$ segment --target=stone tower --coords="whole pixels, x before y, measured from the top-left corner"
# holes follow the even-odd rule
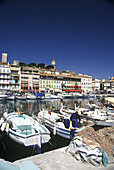
[[[2,63],[7,63],[7,53],[2,53]]]
[[[53,58],[51,61],[51,64],[54,68],[55,70],[55,60]]]

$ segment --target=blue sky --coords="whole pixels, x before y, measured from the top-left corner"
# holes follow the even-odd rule
[[[13,64],[13,60],[17,60],[20,62],[24,62],[28,64],[34,62],[37,64],[41,63],[45,63],[46,65],[51,64],[51,59],[55,59],[56,63],[56,68],[61,71],[66,70],[72,70],[79,73],[92,76],[93,78],[97,78],[101,79],[103,78],[107,79],[110,77],[114,76],[114,6],[112,0],[106,1],[108,0],[1,0],[0,3],[0,56],[2,56],[2,52],[8,52],[8,61]]]

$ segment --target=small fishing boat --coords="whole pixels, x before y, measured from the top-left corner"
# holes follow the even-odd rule
[[[103,127],[110,126],[114,126],[114,118],[113,120],[109,120],[101,121],[94,121],[94,123],[98,126],[105,126]]]
[[[66,106],[63,106],[61,103],[60,113],[63,115],[69,116],[77,111],[81,118],[84,118],[89,119],[94,121],[95,120],[108,120],[113,119],[113,116],[114,114],[106,110],[104,110],[106,109],[101,107],[97,108],[93,109],[95,110],[91,110],[89,109],[76,107],[76,106],[75,104],[75,109],[70,109]]]
[[[72,124],[69,118],[69,117],[62,115],[58,113],[52,112],[47,111],[49,110],[43,110],[38,113],[38,117],[37,119],[38,121],[43,123],[54,135],[56,134],[62,137],[69,139],[73,139],[73,138],[76,134],[84,129],[85,129],[86,126],[83,126],[79,128],[75,127],[77,128],[72,127]]]
[[[42,125],[34,119],[33,118],[29,116],[24,114],[20,114],[20,116],[17,112],[13,112],[8,114],[5,112],[3,115],[3,116],[0,121],[1,125],[1,131],[3,131],[7,132],[7,133],[11,139],[18,143],[28,147],[38,146],[36,147],[41,148],[41,144],[47,143],[50,139],[50,133],[48,129],[44,126]]]

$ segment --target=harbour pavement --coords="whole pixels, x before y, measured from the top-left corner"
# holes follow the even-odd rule
[[[70,153],[66,152],[67,147],[62,147],[64,148],[57,149],[52,151],[46,152],[45,153],[33,156],[23,159],[19,160],[14,162],[14,164],[20,163],[22,161],[31,161],[41,170],[114,170],[114,164],[108,164],[105,168],[103,165],[99,166],[96,167],[90,164],[86,164],[82,162],[76,160],[75,157],[73,157]]]

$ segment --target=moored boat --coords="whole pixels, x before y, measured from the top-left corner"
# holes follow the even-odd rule
[[[9,136],[10,138],[16,142],[25,146],[30,147],[36,146],[40,148],[41,148],[41,144],[47,143],[50,139],[50,133],[48,129],[44,126],[31,117],[27,115],[23,114],[24,115],[20,115],[16,112],[13,112],[9,114],[8,115],[5,111],[1,120],[1,131],[5,131]]]
[[[7,98],[7,94],[3,93],[0,93],[0,101],[6,100]]]
[[[82,126],[78,128],[76,127],[77,128],[72,127],[72,124],[69,118],[70,117],[64,116],[58,113],[52,112],[48,113],[50,112],[47,110],[43,110],[38,113],[38,118],[36,119],[44,123],[48,129],[52,132],[53,132],[54,136],[56,134],[62,137],[69,139],[73,139],[74,136],[79,132],[86,128],[86,126]]]

